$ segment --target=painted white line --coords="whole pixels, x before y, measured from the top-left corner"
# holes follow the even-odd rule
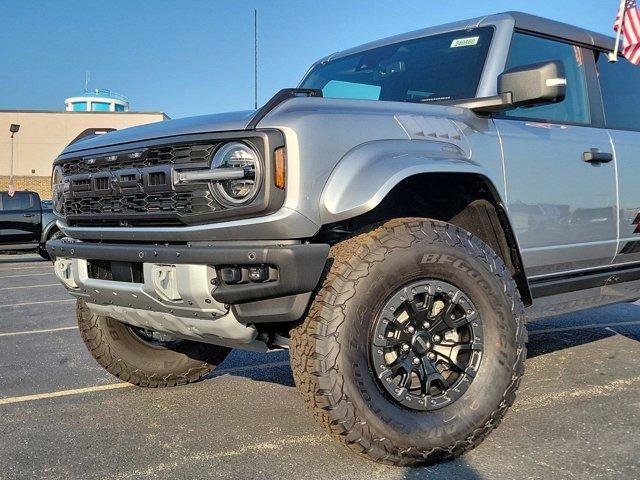
[[[14,278],[23,277],[36,276],[55,275],[55,271],[49,271],[51,272],[43,273],[22,274],[14,275],[8,275],[0,276],[0,279],[7,278]]]
[[[614,395],[623,393],[629,390],[636,390],[640,384],[640,376],[630,378],[615,380],[609,383],[602,385],[591,385],[566,391],[553,392],[549,393],[525,398],[521,396],[512,408],[513,412],[525,411],[539,408],[552,407],[556,408],[561,404],[565,404],[575,400],[595,400],[596,398]]]
[[[17,307],[33,305],[44,304],[60,303],[69,302],[74,302],[77,300],[73,299],[63,299],[61,300],[42,301],[36,302],[21,303],[15,304],[3,304],[5,305],[0,304],[0,308]]]
[[[127,383],[115,383],[104,385],[67,390],[38,394],[14,397],[0,398],[0,406],[4,405],[27,402],[46,399],[90,393],[133,387],[134,385]],[[221,374],[255,370],[259,370],[282,366],[289,365],[289,361],[282,361],[255,365],[234,367],[226,369],[214,370],[213,374],[217,373]]]
[[[595,329],[610,329],[610,327],[636,326],[640,325],[640,321],[634,321],[630,322],[626,322],[608,323],[596,324],[582,325],[567,327],[562,327],[546,329],[534,330],[529,330],[529,336],[550,333],[570,331],[590,330]]]
[[[0,405],[4,405],[46,399],[53,398],[97,392],[132,387],[132,384],[124,383],[116,383],[114,384],[110,384],[91,387],[68,390],[59,391],[40,394],[22,396],[16,397],[0,398]]]
[[[17,336],[24,335],[55,332],[71,330],[74,330],[78,328],[77,326],[67,326],[69,327],[64,327],[48,329],[35,330],[25,331],[14,332],[0,333],[0,337]]]
[[[37,266],[28,266],[16,267],[0,268],[0,272],[11,270],[16,270],[35,269],[40,269],[40,270],[45,269],[49,269],[53,268],[49,265],[41,265]]]
[[[53,284],[34,285],[26,286],[8,287],[4,287],[0,288],[0,290],[8,290],[23,289],[34,288],[43,287],[62,286],[61,283],[55,283]]]

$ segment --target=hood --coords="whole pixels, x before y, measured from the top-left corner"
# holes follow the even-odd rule
[[[228,131],[236,131],[245,130],[256,111],[241,111],[236,112],[198,116],[158,122],[119,130],[95,137],[91,137],[74,143],[66,147],[62,155],[75,152],[130,143],[180,135]]]

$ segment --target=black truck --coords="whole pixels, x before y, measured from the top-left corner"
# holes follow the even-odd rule
[[[47,240],[58,238],[61,234],[56,225],[56,221],[52,211],[51,201],[42,201],[37,193],[26,191],[17,191],[12,197],[5,191],[0,191],[0,250],[25,250],[36,249],[41,256],[46,259],[51,259],[45,248]]]

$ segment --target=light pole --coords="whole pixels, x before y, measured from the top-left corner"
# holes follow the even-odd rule
[[[11,156],[10,171],[9,186],[10,196],[14,196],[12,194],[15,188],[13,186],[14,164],[14,135],[18,132],[20,128],[20,124],[10,124],[11,142]]]

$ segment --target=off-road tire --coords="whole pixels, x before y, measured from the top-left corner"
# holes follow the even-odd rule
[[[295,382],[315,417],[332,435],[353,450],[375,461],[400,466],[434,463],[456,457],[477,446],[498,425],[513,402],[524,370],[527,336],[524,319],[524,308],[515,283],[501,258],[478,238],[456,226],[428,219],[396,219],[345,240],[332,248],[322,284],[304,321],[291,330],[290,356]],[[377,310],[401,285],[421,277],[440,278],[466,291],[476,306],[483,325],[485,349],[478,374],[466,392],[455,402],[439,410],[422,412],[405,408],[387,395],[379,384],[370,364],[369,334]]]
[[[93,314],[87,307],[83,300],[78,300],[76,305],[77,319],[82,337],[90,353],[102,367],[121,380],[142,387],[170,387],[189,384],[198,380],[209,373],[224,360],[231,350],[227,348],[208,344],[185,340],[180,340],[176,345],[169,348],[149,344],[136,335],[127,325],[111,318]]]

